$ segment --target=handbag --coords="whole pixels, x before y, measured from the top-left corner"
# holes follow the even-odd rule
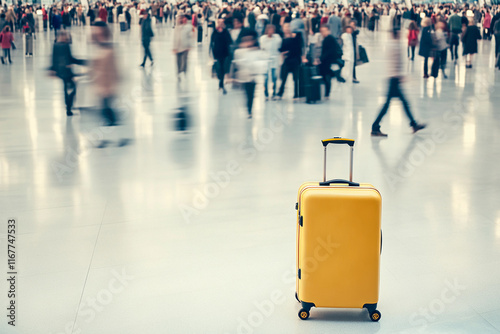
[[[356,61],[356,66],[358,66],[369,62],[369,59],[366,50],[362,45],[358,45],[358,58]]]

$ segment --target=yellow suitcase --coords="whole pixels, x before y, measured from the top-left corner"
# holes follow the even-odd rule
[[[381,230],[381,194],[370,184],[352,182],[354,140],[335,137],[334,138],[322,140],[324,148],[324,165],[323,182],[310,182],[300,185],[296,207],[297,211],[297,265],[296,298],[303,305],[298,317],[303,320],[309,319],[311,307],[346,308],[367,308],[371,320],[378,321],[382,315],[376,310],[379,297],[379,274],[382,239]],[[328,144],[346,144],[350,146],[350,180],[326,180],[326,152]]]

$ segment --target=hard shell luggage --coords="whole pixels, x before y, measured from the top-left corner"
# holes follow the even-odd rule
[[[202,42],[203,38],[203,28],[202,26],[198,26],[197,31],[197,42],[200,43]]]
[[[376,310],[379,297],[379,287],[380,255],[382,242],[381,235],[381,194],[370,184],[352,182],[352,167],[354,140],[336,137],[322,141],[324,148],[324,169],[323,182],[305,182],[299,189],[297,205],[297,265],[296,298],[303,305],[298,315],[301,320],[309,319],[311,307],[346,308],[367,308],[371,321],[378,321],[382,315]],[[326,149],[329,144],[348,144],[351,150],[350,180],[326,180]]]
[[[315,103],[321,100],[321,83],[322,77],[318,75],[316,67],[306,67],[305,70],[306,72],[305,81],[306,79],[305,86],[306,103]]]
[[[127,31],[127,23],[125,22],[120,22],[120,31],[123,32],[123,31]]]

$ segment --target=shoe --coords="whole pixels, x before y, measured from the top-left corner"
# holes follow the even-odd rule
[[[357,84],[361,82],[360,81],[356,79],[355,80],[354,78],[352,82]]]
[[[419,132],[418,131],[423,129],[426,128],[426,124],[417,124],[413,126],[412,125],[413,131],[413,133]]]
[[[379,130],[372,130],[371,132],[371,136],[378,137],[388,137],[388,135],[384,133],[383,133]]]
[[[5,64],[5,62],[2,56],[1,60],[2,64]]]
[[[151,61],[151,66],[155,65],[154,64],[154,61]]]
[[[269,101],[270,100],[269,96],[266,96],[265,99],[265,101]]]
[[[66,113],[67,116],[73,116],[74,115],[71,110],[67,110]]]
[[[338,78],[337,76],[337,81],[343,83],[347,82],[346,81],[343,77],[339,76]]]
[[[224,88],[222,88],[223,94],[224,95],[228,94],[227,93],[227,90]]]
[[[145,66],[144,62],[143,64],[138,65],[143,68],[145,67]]]
[[[325,96],[325,100],[329,100],[331,98],[329,96]]]
[[[443,72],[443,77],[444,79],[448,79],[448,76],[444,73]]]
[[[425,79],[429,78],[429,75],[426,74],[426,76],[425,74],[423,78]]]
[[[252,115],[250,115],[252,114],[248,115],[248,119],[252,119]]]

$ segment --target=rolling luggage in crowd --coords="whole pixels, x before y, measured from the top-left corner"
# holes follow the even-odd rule
[[[129,30],[128,29],[127,23],[125,17],[125,15],[124,14],[120,14],[118,18],[120,26],[120,30],[121,32]]]
[[[322,78],[317,72],[317,67],[313,66],[314,67],[309,66],[304,68],[305,74],[305,89],[306,103],[315,103],[321,100],[321,84]]]
[[[352,168],[354,140],[336,137],[322,141],[324,148],[324,169],[323,182],[311,182],[302,184],[298,192],[297,213],[297,265],[296,298],[302,305],[298,315],[301,320],[309,319],[311,307],[346,308],[367,308],[371,321],[378,321],[382,315],[376,310],[379,297],[379,287],[380,255],[382,243],[381,224],[381,194],[370,184],[352,182]],[[350,181],[337,179],[326,181],[326,152],[328,144],[346,144],[350,146]]]

